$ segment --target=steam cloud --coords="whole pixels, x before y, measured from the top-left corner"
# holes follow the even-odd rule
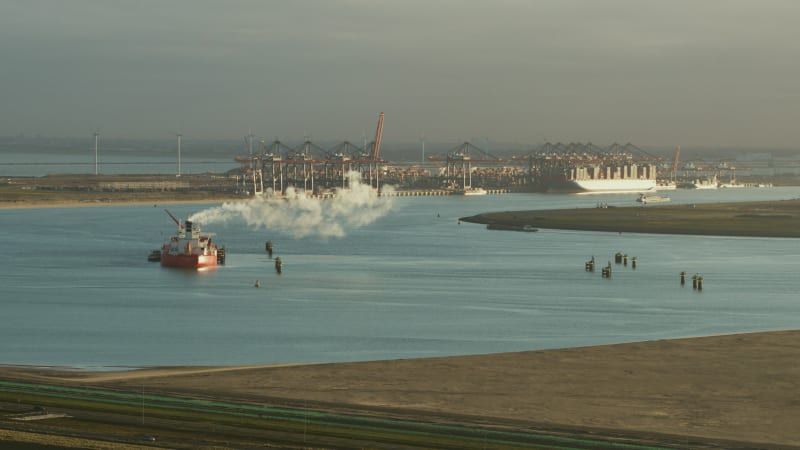
[[[337,189],[334,198],[325,200],[307,197],[304,191],[288,187],[285,197],[259,197],[243,202],[228,203],[193,214],[189,219],[203,224],[224,223],[231,220],[243,220],[248,226],[287,232],[295,238],[301,238],[312,235],[323,237],[345,237],[345,229],[368,225],[389,212],[393,205],[391,196],[378,196],[371,187],[359,182],[360,176],[359,172],[351,171],[348,175],[350,189]],[[382,187],[385,192],[392,187]]]

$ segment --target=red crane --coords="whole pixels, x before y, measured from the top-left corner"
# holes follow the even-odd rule
[[[379,118],[377,126],[372,158],[373,161],[378,161],[382,134],[382,130],[384,118],[384,112],[380,112]]]
[[[183,230],[183,226],[177,218],[173,215],[166,209],[164,209],[164,210],[174,222],[178,225],[179,229]]]

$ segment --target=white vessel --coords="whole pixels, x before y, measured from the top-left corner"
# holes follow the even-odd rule
[[[716,175],[709,178],[699,179],[691,183],[691,188],[698,189],[718,189],[718,181]]]
[[[457,195],[471,196],[486,195],[487,191],[485,189],[481,188],[471,188],[461,189],[454,191],[454,194]]]
[[[731,178],[728,182],[720,182],[719,184],[719,188],[738,188],[749,187],[748,185],[737,182],[735,178]]]
[[[656,203],[667,202],[671,201],[671,198],[662,196],[654,195],[649,195],[642,193],[635,201],[645,204],[650,203]]]

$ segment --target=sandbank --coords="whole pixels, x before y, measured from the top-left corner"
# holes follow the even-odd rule
[[[665,234],[702,235],[753,237],[780,237],[793,238],[800,237],[800,199],[786,200],[649,206],[593,208],[492,212],[459,218],[461,221],[505,227],[519,228],[527,225],[544,229],[557,229],[589,231],[650,233]]]

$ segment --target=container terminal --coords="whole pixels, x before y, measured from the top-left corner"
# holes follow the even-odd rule
[[[507,156],[498,156],[467,141],[441,153],[425,156],[423,142],[423,159],[415,162],[400,162],[384,159],[380,154],[384,116],[380,113],[373,141],[359,145],[346,141],[324,148],[308,138],[294,148],[276,139],[272,142],[256,141],[252,134],[246,136],[244,154],[230,156],[237,166],[224,173],[187,174],[181,170],[181,134],[177,142],[177,172],[173,175],[110,175],[101,173],[97,160],[98,135],[94,136],[95,174],[53,175],[42,177],[0,177],[0,189],[11,200],[15,190],[42,191],[79,191],[101,193],[147,192],[204,193],[210,199],[267,195],[281,196],[290,188],[304,191],[306,195],[324,198],[335,195],[335,190],[348,188],[353,172],[360,183],[368,185],[382,195],[407,196],[438,195],[477,195],[513,192],[558,192],[579,193],[602,192],[646,192],[682,188],[695,189],[770,186],[769,177],[758,176],[754,170],[725,163],[714,165],[680,160],[680,147],[676,148],[673,159],[655,156],[632,144],[613,144],[603,147],[590,143],[547,143]],[[393,189],[383,190],[389,184]]]

